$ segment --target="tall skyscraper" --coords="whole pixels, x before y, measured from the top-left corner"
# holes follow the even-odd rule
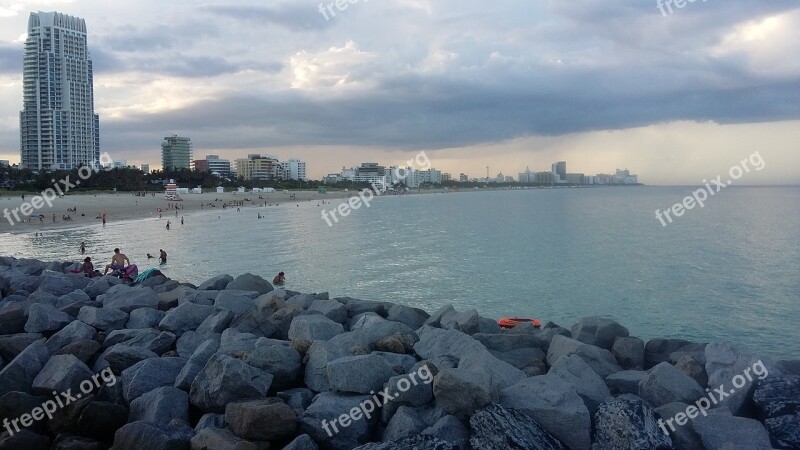
[[[162,169],[167,170],[190,169],[192,158],[192,145],[190,139],[186,137],[173,136],[165,137],[161,145],[162,151]]]
[[[22,166],[36,171],[45,170],[68,169],[91,164],[99,160],[100,151],[99,130],[99,117],[94,111],[93,80],[93,68],[88,49],[86,26],[83,19],[54,12],[30,13],[28,25],[28,35],[25,45],[23,73],[23,109],[20,113],[21,157]]]
[[[552,164],[552,171],[554,178],[558,177],[555,182],[558,183],[562,183],[566,182],[566,162],[561,161]]]

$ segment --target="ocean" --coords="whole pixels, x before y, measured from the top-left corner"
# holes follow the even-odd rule
[[[666,210],[692,192],[692,187],[645,187],[503,190],[381,197],[329,226],[321,217],[321,210],[335,208],[342,200],[323,205],[315,201],[261,208],[220,209],[185,215],[185,226],[174,216],[47,232],[42,236],[0,234],[0,254],[49,260],[80,260],[79,243],[84,240],[96,266],[105,264],[117,246],[142,269],[158,264],[145,256],[166,249],[170,260],[161,270],[174,279],[198,284],[213,275],[252,272],[270,280],[279,270],[287,273],[286,289],[401,303],[433,311],[449,303],[459,310],[474,308],[487,317],[518,316],[539,318],[568,328],[582,317],[594,315],[614,318],[640,338],[682,338],[695,341],[728,340],[765,356],[800,359],[800,209],[800,187],[729,187],[708,200],[704,208],[690,210],[664,227],[656,218],[655,209]]]

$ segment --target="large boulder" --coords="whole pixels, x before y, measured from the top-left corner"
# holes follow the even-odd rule
[[[210,316],[216,313],[216,309],[211,306],[207,306],[190,303],[185,303],[175,308],[168,311],[159,324],[160,329],[172,332],[179,336],[185,332],[190,330],[194,330]]]
[[[377,419],[378,409],[370,395],[360,395],[325,392],[316,396],[313,402],[300,418],[299,431],[308,434],[320,447],[335,450],[350,450],[370,440],[373,425]],[[353,415],[351,411],[359,411]]]
[[[27,319],[24,307],[18,304],[11,303],[0,307],[0,335],[10,335],[24,332],[24,329]]]
[[[741,352],[729,343],[721,342],[710,343],[705,347],[706,369],[708,376],[708,385],[713,388],[724,385],[726,390],[732,390],[731,394],[718,402],[718,406],[727,406],[734,415],[746,415],[751,413],[749,400],[752,396],[759,375],[769,374],[770,378],[783,375],[776,364],[770,360],[753,355],[745,352]],[[743,383],[735,389],[731,389],[731,384],[734,379],[742,379]]]
[[[237,277],[226,285],[224,289],[228,290],[257,291],[260,295],[265,294],[273,290],[275,288],[267,281],[259,276],[248,273],[246,273]]]
[[[666,362],[663,362],[650,369],[640,383],[639,388],[639,396],[655,407],[659,407],[672,402],[681,402],[690,404],[695,402],[705,395],[705,390],[694,380],[683,372]]]
[[[203,322],[195,330],[198,334],[217,333],[221,333],[230,327],[232,322],[236,316],[232,311],[223,310],[205,318]]]
[[[574,387],[577,394],[582,398],[590,413],[593,414],[597,411],[598,406],[606,400],[611,394],[603,379],[577,355],[572,355],[559,358],[551,368],[548,375],[558,378],[568,383]]]
[[[234,280],[232,276],[226,274],[222,275],[216,276],[204,282],[198,286],[198,290],[214,290],[218,291],[226,289],[227,285]]]
[[[168,386],[172,386],[177,376],[186,362],[186,359],[170,357],[168,358],[155,358],[147,359],[135,364],[122,372],[122,387],[124,398],[129,404],[144,394],[160,387]]]
[[[40,333],[20,333],[18,334],[0,336],[0,357],[6,360],[11,360],[15,358],[32,343],[36,341],[44,341],[44,335]]]
[[[339,302],[334,300],[315,300],[309,308],[308,312],[316,312],[321,314],[335,322],[340,323],[344,323],[347,319],[347,308]]]
[[[481,319],[476,309],[474,309],[462,312],[448,315],[442,318],[440,322],[443,328],[460,331],[470,335],[473,335],[481,332]]]
[[[142,308],[134,310],[130,313],[128,321],[125,326],[125,328],[134,329],[155,328],[165,316],[167,312],[151,308]]]
[[[84,306],[80,308],[77,319],[82,322],[99,330],[106,331],[110,331],[124,328],[129,319],[129,315],[119,309],[107,308],[98,308],[90,306]]]
[[[645,369],[649,369],[662,362],[669,361],[672,353],[680,351],[694,351],[696,350],[703,351],[705,344],[696,344],[686,340],[678,339],[654,339],[647,342],[645,346]]]
[[[171,386],[162,386],[144,394],[132,401],[130,405],[130,422],[143,421],[165,424],[170,423],[173,419],[178,419],[186,423],[189,421],[189,407],[188,394],[184,391]]]
[[[95,365],[95,370],[98,371],[106,367],[110,367],[113,373],[120,374],[125,370],[141,361],[152,358],[158,358],[157,354],[144,348],[138,347],[134,347],[123,344],[117,344],[108,348],[98,357],[98,361]],[[106,365],[101,364],[104,360]]]
[[[157,294],[150,288],[131,287],[123,284],[119,284],[112,287],[103,294],[97,297],[98,301],[102,302],[104,308],[118,309],[129,314],[133,311],[140,308],[152,308],[157,309],[159,306],[159,300]]]
[[[273,375],[273,386],[277,388],[289,387],[294,384],[301,372],[302,366],[302,359],[300,354],[294,349],[287,345],[283,345],[264,339],[259,339],[256,343],[255,348],[248,361],[250,365],[265,371]]]
[[[46,345],[49,351],[53,354],[65,346],[74,342],[85,340],[92,340],[96,338],[97,334],[94,328],[80,321],[74,321],[54,334],[46,341]]]
[[[367,394],[379,391],[388,380],[397,374],[383,356],[372,354],[364,355],[343,357],[332,361],[326,367],[330,389],[344,392],[362,394]]]
[[[216,355],[210,359],[206,365],[195,378],[192,384],[190,392],[191,403],[206,412],[224,412],[226,405],[231,402],[265,397],[271,385],[273,376],[259,369],[252,367],[242,360],[226,355]]]
[[[251,296],[245,295],[245,291],[224,290],[220,292],[215,299],[214,306],[217,310],[226,310],[234,313],[235,317],[239,317],[255,309],[256,305],[254,300]]]
[[[720,414],[710,414],[706,416],[698,416],[691,423],[704,446],[708,449],[740,448],[745,449],[771,449],[772,445],[769,434],[762,423],[757,420]]]
[[[455,448],[452,444],[437,437],[428,435],[422,435],[416,434],[392,441],[380,443],[370,443],[359,446],[352,450],[443,450],[451,450]]]
[[[471,336],[485,346],[488,350],[500,352],[507,352],[515,350],[536,348],[540,350],[546,347],[547,343],[538,336],[530,334],[515,334],[505,333],[493,334],[479,333]]]
[[[110,450],[115,450],[144,449],[153,450],[183,450],[189,448],[191,439],[194,435],[194,431],[190,428],[168,424],[161,424],[139,421],[130,423],[117,430],[114,439],[114,444]]]
[[[50,354],[44,342],[40,341],[35,341],[4,367],[0,372],[0,396],[4,395],[9,392],[15,391],[27,393],[31,393],[31,387],[36,377],[43,368],[50,358]]]
[[[74,356],[83,362],[88,364],[102,348],[100,344],[93,340],[80,340],[64,346],[52,354],[57,355],[62,355],[69,354]]]
[[[33,381],[32,386],[32,392],[43,395],[49,395],[53,392],[66,392],[70,389],[78,393],[81,382],[88,380],[90,384],[93,384],[91,378],[94,374],[84,363],[72,355],[60,355],[51,357]]]
[[[163,354],[171,349],[176,340],[176,336],[170,332],[154,330],[155,329],[126,329],[124,330],[116,330],[109,333],[103,343],[104,347],[108,347],[120,343],[136,347],[144,348],[159,354]]]
[[[632,395],[624,395],[618,398],[610,398],[599,406],[594,416],[594,424],[595,434],[591,450],[609,450],[643,448],[657,450],[673,450],[673,444],[671,438],[660,429],[655,411],[645,402],[641,399]]]
[[[773,444],[779,448],[800,448],[800,376],[772,376],[768,377],[762,373],[763,379],[761,379],[754,393],[753,398],[759,417],[765,425],[772,439]]]
[[[391,321],[399,322],[403,323],[413,329],[419,329],[430,316],[428,313],[421,309],[398,304],[395,304],[390,307],[387,313],[387,319]]]
[[[658,421],[658,425],[664,433],[669,435],[676,449],[685,450],[705,450],[700,438],[695,432],[693,426],[688,421],[689,417],[685,414],[690,405],[678,402],[673,402],[654,409],[660,418]],[[696,407],[689,410],[695,418],[698,412]],[[680,418],[681,422],[677,424],[675,418]]]
[[[497,396],[490,390],[492,383],[488,373],[457,368],[440,370],[433,381],[433,391],[437,405],[443,408],[446,412],[463,420],[471,416],[476,410],[480,409],[497,400]]]
[[[295,411],[289,406],[277,399],[272,398],[230,403],[225,410],[225,421],[236,436],[253,441],[270,441],[283,439],[294,436],[297,425],[297,417]]]
[[[393,416],[392,416],[384,430],[382,440],[385,442],[393,441],[411,436],[418,435],[428,426],[423,419],[421,412],[406,406],[400,406]]]
[[[347,350],[335,344],[328,341],[314,341],[306,353],[306,362],[304,376],[305,385],[309,388],[317,392],[322,392],[330,390],[330,386],[328,378],[327,365],[332,361],[349,355]]]
[[[68,274],[49,272],[47,272],[42,275],[40,284],[38,290],[49,293],[58,297],[70,293],[77,289],[82,289],[88,285],[90,281],[88,278],[72,274]]]
[[[545,429],[571,449],[582,450],[589,450],[591,442],[591,416],[584,402],[571,385],[555,377],[548,375],[526,378],[502,392],[500,403],[504,407],[517,409],[531,417]]]
[[[611,350],[615,340],[619,337],[629,337],[629,331],[625,327],[610,319],[599,317],[588,317],[582,319],[572,326],[571,333],[572,338],[588,344],[608,350]]]
[[[561,356],[577,355],[581,357],[602,379],[614,373],[623,370],[619,365],[611,352],[592,345],[583,343],[578,340],[559,335],[553,337],[547,353],[547,363],[552,366]]]
[[[213,339],[209,339],[202,343],[192,354],[176,378],[174,386],[188,392],[196,377],[219,348],[219,343]]]
[[[77,422],[77,428],[81,435],[89,437],[101,441],[111,443],[113,440],[115,431],[126,424],[128,420],[129,410],[124,406],[108,401],[94,401],[84,407]]]
[[[205,427],[198,430],[190,443],[190,449],[195,450],[263,450],[267,446],[260,446],[255,443],[242,439],[237,436],[230,430],[226,428],[212,427]]]
[[[59,330],[75,320],[72,316],[58,310],[51,305],[37,303],[30,306],[28,314],[28,319],[24,328],[27,333],[46,333]]]
[[[562,450],[566,448],[560,441],[541,426],[532,418],[514,409],[506,408],[497,404],[493,404],[475,413],[470,419],[470,426],[472,430],[471,444],[473,449],[490,450],[505,450],[509,449],[530,450]]]
[[[298,339],[312,342],[316,340],[328,340],[335,336],[344,332],[343,326],[339,323],[333,321],[322,315],[317,314],[298,316],[292,320],[288,335],[289,339],[293,340]]]
[[[630,370],[617,372],[606,377],[605,382],[611,394],[615,396],[623,394],[628,394],[639,395],[639,386],[642,380],[648,376],[648,373],[644,371]]]
[[[645,344],[641,339],[634,337],[618,337],[615,340],[611,349],[612,353],[615,357],[622,368],[626,370],[644,370],[644,364]]]

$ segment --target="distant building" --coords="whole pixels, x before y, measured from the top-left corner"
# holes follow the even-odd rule
[[[302,161],[298,159],[290,159],[289,161],[280,163],[282,167],[284,173],[283,179],[294,180],[306,181],[308,180],[306,172],[306,162]]]
[[[334,174],[329,174],[324,177],[323,182],[326,184],[334,184],[339,182],[343,180],[342,179],[341,175],[337,173],[332,173]]]
[[[468,175],[464,173],[460,173],[459,178],[459,182],[469,182],[469,177]]]
[[[280,166],[278,161],[275,157],[256,154],[250,154],[247,158],[237,159],[235,162],[237,175],[247,180],[262,181],[272,181],[276,179],[276,169]]]
[[[189,138],[174,135],[170,137],[165,137],[161,146],[162,152],[162,166],[164,170],[169,170],[190,169],[192,158],[192,144]]]
[[[515,181],[514,177],[512,176],[505,176],[505,182],[508,183],[514,183]]]
[[[448,182],[452,181],[452,175],[449,173],[442,173],[442,182]]]
[[[145,174],[149,174],[150,172],[150,168],[149,164],[141,164],[141,171]]]
[[[552,164],[552,172],[554,176],[554,182],[557,184],[566,182],[566,161],[561,161]]]
[[[552,172],[536,172],[535,175],[535,183],[543,185],[552,185],[557,183],[555,179],[556,175]]]
[[[206,159],[202,160],[195,160],[193,164],[196,171],[215,174],[222,177],[229,177],[231,173],[231,164],[229,160],[225,159],[220,159],[218,155],[206,155]]]
[[[638,176],[634,174],[630,174],[628,169],[623,170],[617,169],[614,178],[615,180],[615,184],[638,184]]]
[[[442,180],[442,175],[441,171],[431,168],[431,169],[418,172],[419,180],[419,184],[427,183],[432,184],[441,184]]]
[[[377,163],[368,162],[370,163],[362,163],[361,166],[349,169],[343,168],[341,175],[341,179],[356,182],[364,182],[376,185],[382,188],[386,187],[388,183],[386,175],[386,168]]]
[[[613,175],[600,173],[595,176],[595,184],[599,184],[603,185],[614,184],[614,177]]]
[[[584,183],[584,179],[585,175],[581,173],[568,173],[570,174],[566,174],[565,181],[567,184],[576,185],[583,185]]]
[[[114,160],[112,164],[112,168],[117,169],[123,169],[128,167],[128,165],[126,160]]]
[[[518,174],[518,181],[519,183],[528,184],[532,184],[536,182],[535,179],[535,173],[531,171],[529,167],[526,167],[526,171]]]
[[[30,13],[23,62],[23,108],[19,115],[21,166],[35,171],[46,170],[71,169],[84,165],[93,165],[100,157],[99,117],[94,110],[93,79],[93,67],[88,50],[86,25],[84,19],[54,12]]]
[[[9,160],[0,160],[0,167],[6,167],[6,168],[10,167],[10,163]]]

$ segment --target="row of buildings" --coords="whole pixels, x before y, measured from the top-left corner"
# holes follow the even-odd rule
[[[402,184],[410,188],[415,188],[425,184],[440,184],[444,181],[450,181],[450,176],[434,168],[419,170],[413,167],[390,166],[386,167],[374,162],[368,162],[356,167],[347,168],[343,167],[341,172],[329,174],[322,180],[327,184],[331,184],[344,181],[369,183],[381,188]]]
[[[556,185],[560,184],[577,185],[591,185],[598,184],[602,185],[613,184],[619,184],[626,185],[638,183],[638,176],[630,173],[628,169],[621,170],[617,169],[614,175],[601,173],[596,175],[586,175],[583,173],[567,173],[567,166],[565,160],[551,164],[551,171],[535,172],[526,167],[526,171],[518,174],[517,182],[525,184]]]

